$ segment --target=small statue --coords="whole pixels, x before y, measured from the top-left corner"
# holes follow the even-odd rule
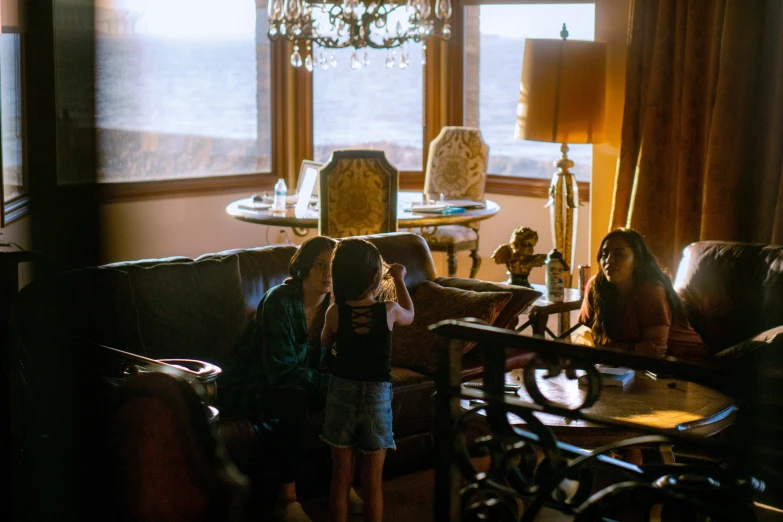
[[[524,226],[514,230],[508,244],[501,245],[493,252],[492,256],[496,264],[506,264],[510,278],[510,284],[530,287],[528,276],[532,268],[543,266],[546,260],[546,254],[534,254],[534,248],[538,241],[538,235],[536,231]]]

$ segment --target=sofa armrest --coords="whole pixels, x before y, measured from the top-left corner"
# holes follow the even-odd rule
[[[522,313],[542,294],[534,289],[502,283],[455,277],[437,277],[434,282],[445,287],[449,287],[480,292],[508,292],[512,294],[512,298],[503,308],[492,326],[510,329],[516,328],[518,321],[518,316]]]

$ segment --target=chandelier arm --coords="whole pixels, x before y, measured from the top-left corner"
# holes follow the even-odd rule
[[[403,31],[398,21],[396,31],[392,32],[389,27],[389,15],[401,8],[405,10],[409,7],[407,3],[397,0],[378,0],[360,9],[364,2],[360,1],[348,9],[344,9],[344,3],[335,3],[326,8],[325,4],[321,6],[321,12],[327,15],[332,35],[322,35],[316,28],[316,21],[313,17],[314,4],[310,4],[307,0],[302,0],[304,8],[296,11],[296,16],[290,19],[285,12],[280,18],[270,19],[269,40],[276,40],[282,36],[287,40],[299,44],[304,43],[309,46],[314,44],[326,49],[356,48],[391,49],[400,47],[410,41],[418,43],[436,32],[444,40],[449,38],[450,13],[444,17],[437,11],[433,17],[429,16],[429,8],[425,12],[413,11],[407,18],[408,27]]]

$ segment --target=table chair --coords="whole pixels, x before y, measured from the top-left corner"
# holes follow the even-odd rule
[[[319,234],[335,238],[397,231],[397,213],[398,171],[387,160],[382,150],[345,149],[333,151],[331,158],[320,170],[320,195]]]
[[[446,200],[465,199],[480,201],[484,199],[489,146],[483,141],[479,128],[445,126],[430,144],[424,184],[424,193],[432,199],[439,200],[441,193]],[[447,253],[448,276],[456,275],[457,267],[456,252],[468,250],[473,261],[469,278],[476,278],[481,262],[478,252],[479,245],[478,222],[467,225],[447,225],[438,227],[430,232],[425,229],[416,231],[424,236],[431,250]]]

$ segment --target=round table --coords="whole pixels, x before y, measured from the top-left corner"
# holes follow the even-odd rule
[[[469,209],[464,212],[455,214],[447,214],[415,213],[407,210],[413,202],[421,203],[423,194],[415,192],[399,192],[397,214],[398,228],[436,227],[446,225],[462,225],[473,222],[485,220],[497,214],[500,210],[499,205],[492,200],[484,200],[484,208],[478,209]],[[300,217],[296,216],[293,208],[286,208],[286,212],[274,213],[268,210],[255,210],[247,208],[241,208],[245,205],[250,206],[252,198],[248,197],[230,203],[226,208],[226,212],[236,219],[251,223],[285,227],[291,227],[297,229],[313,229],[318,227],[318,210],[310,208]]]
[[[599,399],[594,405],[581,411],[597,416],[625,421],[649,427],[672,429],[700,436],[711,436],[736,422],[738,410],[735,401],[715,390],[682,380],[662,377],[655,379],[645,373],[637,371],[634,380],[626,388],[607,386],[602,387]],[[537,417],[552,430],[559,440],[582,447],[593,448],[638,435],[634,430],[591,423],[583,420],[567,419],[556,415],[536,413]],[[585,393],[575,380],[567,379],[563,373],[551,379],[543,379],[543,370],[536,370],[539,388],[546,397],[572,409],[581,403]],[[513,370],[505,375],[506,383],[521,385],[518,396],[506,395],[527,402],[533,402],[524,387],[522,370]],[[509,414],[509,421],[513,424],[524,424],[524,420],[513,414]],[[461,400],[460,405],[466,409],[475,405],[469,400]]]

